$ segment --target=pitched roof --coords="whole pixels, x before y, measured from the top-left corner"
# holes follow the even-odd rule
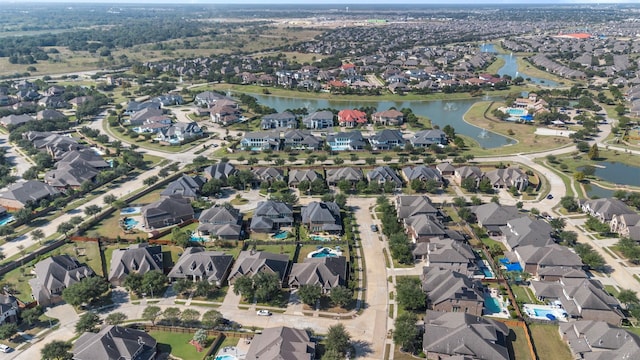
[[[568,344],[572,352],[585,359],[592,360],[636,359],[640,358],[640,337],[632,332],[626,330],[612,325],[603,321],[581,320],[578,321],[559,324],[561,336]]]
[[[375,181],[379,183],[393,182],[397,188],[398,187],[402,186],[402,180],[398,176],[394,170],[387,166],[382,166],[373,169],[367,173],[367,179],[370,181]]]
[[[157,341],[144,331],[135,329],[111,325],[104,327],[99,333],[92,333],[88,332],[81,335],[74,344],[72,351],[74,360],[95,360],[99,359],[110,360],[147,360],[155,358]]]
[[[491,230],[498,230],[500,226],[504,226],[511,220],[522,216],[518,213],[518,209],[514,206],[507,206],[498,204],[490,201],[489,203],[477,206],[471,208],[471,210],[476,216],[478,223]]]
[[[525,264],[534,264],[541,268],[552,267],[566,267],[579,268],[583,266],[582,261],[578,255],[567,247],[556,244],[551,244],[544,247],[539,247],[531,245],[519,246],[515,251]]]
[[[404,167],[402,170],[403,175],[409,182],[416,179],[424,181],[429,180],[434,180],[438,182],[442,182],[442,177],[439,171],[433,168],[423,165],[419,165],[414,167]]]
[[[66,255],[51,256],[35,264],[34,268],[35,278],[29,281],[34,299],[40,303],[44,303],[48,302],[56,291],[61,290],[79,281],[84,278],[94,275],[94,271],[86,265],[82,265],[76,258]]]
[[[280,326],[281,327],[269,328],[264,329],[261,334],[255,336],[247,352],[245,359],[248,360],[268,359],[273,360],[311,360],[315,358],[315,343],[311,342],[307,331],[293,328]]]
[[[203,278],[212,283],[223,282],[233,261],[233,256],[220,251],[206,251],[202,248],[198,247],[190,247],[185,250],[167,276],[171,278],[183,278],[192,277]]]
[[[627,214],[634,214],[636,213],[625,204],[625,203],[618,199],[614,198],[600,198],[602,199],[587,200],[583,203],[583,207],[587,208],[594,214],[598,214],[603,217],[605,221],[610,221],[614,215]]]
[[[528,177],[523,171],[518,168],[511,167],[504,169],[495,169],[484,174],[489,179],[491,184],[495,186],[496,185],[507,187],[513,186],[516,182],[529,179]]]
[[[430,236],[446,236],[447,232],[443,224],[433,216],[425,214],[418,214],[405,219],[405,223],[410,227],[417,237]]]
[[[143,217],[148,218],[167,216],[171,216],[172,218],[176,218],[190,215],[194,216],[194,211],[189,200],[178,196],[174,196],[172,197],[165,197],[160,199],[160,200],[142,207],[141,212]]]
[[[34,202],[46,197],[60,194],[57,190],[51,186],[39,181],[33,180],[29,180],[25,182],[18,182],[10,185],[5,192],[1,193],[0,198],[15,200],[23,204],[33,201]]]
[[[345,167],[339,167],[341,168],[329,169],[327,171],[327,182],[332,183],[337,183],[342,180],[345,180],[351,182],[358,182],[364,178],[361,168]]]
[[[228,179],[229,176],[234,175],[237,171],[234,165],[226,162],[222,162],[206,167],[203,171],[203,173],[210,178],[215,179],[224,180]]]
[[[506,242],[509,247],[513,249],[519,246],[532,245],[539,247],[547,246],[553,243],[551,236],[553,229],[547,222],[539,219],[533,219],[528,216],[524,216],[519,218],[513,219],[508,221],[507,226],[501,227],[502,232],[506,237]]]
[[[319,173],[314,170],[310,169],[294,169],[289,171],[288,178],[289,184],[298,183],[305,180],[311,182],[317,179],[322,179],[322,177]]]
[[[458,272],[447,269],[443,269],[438,267],[424,267],[421,278],[422,282],[422,289],[426,292],[430,303],[435,305],[447,301],[457,301],[462,300],[484,302],[482,283],[478,280],[474,280],[465,275]]]
[[[334,287],[345,284],[347,274],[346,271],[347,269],[346,258],[342,256],[336,257],[312,258],[305,258],[303,262],[293,264],[289,277],[289,285],[320,285],[324,291],[328,291]]]
[[[302,223],[307,223],[324,224],[323,229],[329,231],[342,230],[340,212],[339,206],[334,202],[318,202],[314,201],[302,207],[301,213]]]
[[[406,219],[413,216],[422,214],[436,216],[439,214],[439,210],[433,205],[429,197],[425,195],[403,195],[397,197],[397,211],[399,219]]]
[[[175,180],[168,184],[167,188],[161,192],[161,196],[169,196],[178,195],[191,198],[194,198],[198,196],[202,187],[207,180],[200,176],[193,176],[193,177],[183,174],[181,177]]]
[[[163,259],[161,245],[150,246],[146,243],[132,244],[126,249],[117,249],[113,251],[110,266],[108,281],[120,281],[127,275],[134,272],[139,274],[143,274],[149,271],[156,270],[163,271]]]
[[[285,254],[276,254],[260,251],[242,251],[239,255],[235,263],[230,275],[231,278],[244,275],[251,276],[259,272],[266,271],[270,271],[278,274],[282,282],[285,278],[289,262],[289,256]]]

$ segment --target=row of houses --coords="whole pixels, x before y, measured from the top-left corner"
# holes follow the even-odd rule
[[[621,200],[614,198],[601,198],[603,199],[585,200],[579,202],[582,211],[596,218],[600,221],[609,225],[612,232],[636,241],[640,241],[640,214],[630,208]]]

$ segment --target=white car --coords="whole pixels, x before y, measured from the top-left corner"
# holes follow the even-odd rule
[[[6,345],[2,344],[0,344],[0,351],[6,353],[10,352],[12,349],[12,348]]]
[[[263,310],[258,310],[257,313],[258,316],[270,316],[271,314],[271,312],[265,309],[261,309]]]

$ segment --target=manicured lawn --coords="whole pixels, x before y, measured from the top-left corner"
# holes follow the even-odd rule
[[[183,359],[199,359],[203,358],[206,350],[204,348],[202,353],[197,353],[195,346],[188,343],[193,339],[193,334],[187,333],[179,333],[156,331],[150,331],[149,333],[158,343],[158,348],[163,351],[170,351],[171,355]],[[208,338],[207,344],[210,345],[214,338]]]
[[[144,205],[152,203],[159,200],[160,198],[160,193],[165,189],[157,189],[137,199],[132,205]]]
[[[296,245],[257,245],[256,250],[259,251],[263,251],[272,253],[277,254],[285,254],[289,255],[289,259],[293,261],[295,253]],[[248,250],[253,246],[250,243]]]
[[[94,242],[76,242],[62,246],[53,252],[55,254],[67,254],[73,257],[77,257],[80,262],[88,265],[99,276],[103,276],[102,266],[100,252],[98,244]]]
[[[509,327],[510,331],[509,336],[509,344],[508,348],[511,355],[512,353],[515,360],[531,360],[531,356],[525,335],[525,333],[523,329],[519,327]],[[541,357],[540,359],[545,359]]]
[[[147,238],[147,234],[140,231],[134,230],[133,233],[125,233],[119,225],[120,215],[118,210],[106,218],[91,227],[87,232],[89,237],[100,236],[109,238],[114,239],[119,236],[123,239],[127,239],[134,240],[139,237],[145,239]]]
[[[530,289],[526,287],[517,285],[512,285],[511,288],[512,291],[517,300],[521,299],[527,303],[537,303],[537,301],[533,295],[532,294]]]
[[[566,343],[561,338],[558,330],[558,326],[554,325],[532,324],[530,328],[535,348],[539,359],[570,360],[574,359],[573,358]]]
[[[31,288],[28,281],[35,277],[31,274],[31,271],[35,262],[32,262],[27,265],[25,265],[20,268],[13,270],[2,276],[2,282],[7,285],[15,291],[14,294],[17,298],[24,302],[29,302],[32,300],[31,293]],[[21,268],[24,269],[24,275],[20,270]]]

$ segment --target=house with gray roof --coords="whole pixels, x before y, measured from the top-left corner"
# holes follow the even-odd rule
[[[307,227],[310,232],[317,232],[342,233],[342,221],[339,206],[334,202],[318,202],[314,201],[301,208],[301,224]]]
[[[261,251],[248,250],[240,252],[228,278],[230,284],[233,284],[237,278],[244,276],[252,277],[261,272],[270,272],[278,275],[281,285],[287,284],[286,279],[289,268],[289,256],[286,254],[277,254]]]
[[[0,206],[1,206],[9,210],[19,210],[30,204],[36,204],[43,199],[51,199],[59,195],[61,193],[53,187],[43,182],[35,180],[26,180],[28,181],[14,183],[8,186],[7,191],[0,193]]]
[[[63,120],[67,117],[61,112],[57,110],[51,109],[45,109],[40,111],[36,114],[36,120],[53,121]]]
[[[183,279],[191,280],[195,282],[200,281],[206,281],[219,287],[224,285],[230,272],[233,261],[233,256],[220,251],[207,251],[200,247],[188,247],[182,254],[174,266],[168,274],[168,278],[172,280]]]
[[[251,231],[258,232],[272,232],[277,230],[284,226],[293,226],[293,210],[291,206],[283,202],[271,200],[259,202],[255,210],[254,211],[250,226]]]
[[[93,149],[84,148],[84,149],[70,151],[63,156],[58,160],[56,164],[73,163],[78,162],[82,162],[87,164],[87,165],[99,170],[107,169],[112,166],[104,160],[102,156],[97,154]]]
[[[168,226],[175,225],[194,218],[194,211],[189,200],[180,196],[173,196],[169,197],[165,197],[155,202],[142,207],[141,210],[144,227],[148,230],[151,230]]]
[[[57,160],[61,159],[65,154],[73,150],[79,150],[85,148],[85,146],[78,143],[78,141],[69,135],[63,135],[46,132],[29,131],[29,132],[22,134],[22,137],[30,141],[36,149],[47,153]]]
[[[485,177],[488,178],[492,186],[496,189],[501,189],[503,188],[508,189],[514,186],[517,190],[521,191],[525,190],[529,184],[528,177],[525,172],[518,168],[512,167],[504,169],[496,169],[485,173]]]
[[[199,221],[199,225],[197,229],[197,233],[202,236],[210,236],[225,240],[239,240],[241,236],[242,232],[243,215],[239,210],[231,206],[225,206],[215,205],[210,208],[205,210],[200,214]]]
[[[288,174],[288,185],[296,189],[300,182],[305,181],[312,182],[315,180],[323,180],[322,176],[314,170],[310,169],[291,169]]]
[[[401,189],[403,182],[394,170],[387,166],[381,166],[373,169],[366,174],[368,182],[375,182],[382,186],[389,182],[393,184],[395,189],[397,190]]]
[[[215,92],[209,91],[205,91],[196,95],[194,99],[195,104],[200,107],[211,107],[215,106],[218,101],[223,100],[228,100],[233,101],[233,99],[224,95]]]
[[[511,206],[501,205],[490,201],[489,203],[477,206],[471,207],[471,211],[477,219],[478,225],[486,229],[489,234],[494,235],[502,235],[502,227],[506,226],[509,221],[521,217],[521,215],[515,206]]]
[[[71,351],[73,354],[73,360],[96,360],[100,359],[109,360],[152,360],[156,358],[157,350],[157,341],[143,330],[141,330],[113,325],[109,325],[101,329],[98,333],[86,332],[81,335],[75,342]]]
[[[160,195],[163,196],[181,196],[192,201],[196,200],[199,196],[203,185],[206,183],[206,179],[202,176],[190,176],[183,174],[181,177],[173,181],[167,185],[166,189],[163,190]]]
[[[627,237],[635,241],[640,241],[640,214],[634,213],[630,214],[625,214],[613,215],[611,219],[610,224],[611,231],[617,233],[622,237]]]
[[[44,178],[44,182],[52,186],[58,190],[63,191],[67,189],[79,189],[83,183],[88,182],[93,183],[100,171],[93,167],[82,161],[57,163],[55,169],[46,172]]]
[[[427,241],[431,238],[436,237],[446,237],[448,233],[445,227],[440,220],[430,215],[424,214],[418,214],[405,219],[404,221],[407,230],[407,234],[413,243],[417,243]]]
[[[587,200],[581,201],[580,204],[582,211],[596,218],[602,222],[609,223],[616,215],[629,214],[636,214],[636,212],[631,209],[621,200],[614,198],[600,198],[602,199]]]
[[[436,165],[436,169],[440,174],[442,176],[449,176],[454,175],[455,171],[455,167],[448,162],[443,162]]]
[[[439,171],[433,168],[423,165],[419,165],[414,167],[404,167],[401,172],[404,179],[407,183],[411,183],[412,181],[417,180],[424,182],[431,181],[435,181],[439,187],[443,185],[443,179]]]
[[[458,241],[448,238],[439,238],[435,237],[426,242],[419,243],[412,252],[416,260],[424,260],[427,267],[434,267],[451,270],[472,277],[479,274],[479,269],[477,265],[478,258],[472,248],[465,242]]]
[[[336,257],[310,258],[305,258],[302,263],[294,263],[290,272],[288,282],[290,288],[298,288],[304,285],[319,285],[324,294],[330,293],[331,289],[338,286],[346,286],[347,282],[347,262],[345,256],[338,256]]]
[[[261,131],[257,132],[246,132],[240,142],[240,148],[244,150],[256,151],[269,150],[273,150],[275,151],[280,150],[281,141],[280,137],[280,133],[275,131]]]
[[[483,311],[484,299],[484,288],[480,280],[472,279],[465,275],[451,270],[434,267],[424,267],[421,275],[422,289],[427,293],[427,308],[431,310],[442,311],[467,313],[475,316],[481,316]]]
[[[75,258],[65,254],[49,257],[35,264],[33,272],[36,276],[29,281],[32,291],[32,298],[42,306],[48,306],[60,302],[63,290],[85,278],[90,277],[95,275],[94,271],[86,265],[83,265]]]
[[[159,128],[155,139],[161,142],[166,142],[172,144],[178,144],[188,140],[200,137],[203,135],[203,132],[199,125],[195,122],[183,123],[184,122],[180,122],[169,125],[167,128]]]
[[[277,181],[285,181],[284,173],[281,169],[272,167],[261,167],[259,168],[255,168],[251,170],[254,175],[256,182],[262,183],[266,182],[270,185]]]
[[[220,180],[226,183],[227,179],[231,176],[236,174],[237,170],[233,164],[226,162],[220,162],[209,166],[204,169],[203,172],[204,177],[208,180],[215,179]]]
[[[313,129],[322,129],[332,127],[334,124],[334,115],[331,111],[326,110],[322,111],[317,111],[310,114],[302,119],[302,123],[306,128]]]
[[[462,360],[475,359],[511,360],[508,349],[509,328],[501,322],[461,312],[442,312],[428,310],[424,319],[423,350],[427,359],[458,359]]]
[[[37,120],[32,117],[26,114],[19,115],[11,114],[12,115],[5,116],[1,118],[0,119],[0,125],[5,126],[3,127],[16,126],[35,120]]]
[[[583,269],[584,264],[578,255],[567,247],[553,243],[549,245],[542,247],[531,245],[520,246],[515,249],[513,253],[524,271],[541,280],[548,281],[556,281],[563,277],[586,278],[587,276]]]
[[[281,113],[270,114],[263,116],[261,122],[260,126],[262,130],[279,129],[294,129],[298,127],[297,122],[296,116],[290,112],[286,111]]]
[[[571,352],[575,359],[601,360],[614,359],[640,359],[640,336],[632,332],[603,321],[583,320],[558,324],[561,337],[567,344]]]
[[[477,187],[484,176],[482,171],[479,167],[475,166],[463,166],[455,169],[453,178],[455,182],[460,186],[464,180],[468,178],[472,178]]]
[[[396,198],[396,206],[398,219],[404,220],[417,215],[428,215],[434,217],[442,216],[440,212],[433,204],[428,196],[424,195],[401,195]]]
[[[340,167],[338,168],[331,168],[326,170],[327,181],[328,185],[332,186],[336,186],[340,181],[346,181],[353,186],[364,179],[363,171],[359,168],[349,167]]]
[[[299,360],[312,360],[316,358],[316,346],[314,342],[310,340],[309,334],[305,330],[281,326],[272,328],[266,328],[259,334],[254,337],[245,357],[245,360],[262,360],[266,359]]]
[[[331,147],[332,151],[348,151],[363,150],[366,144],[366,142],[359,130],[345,132],[333,133],[327,135],[326,140],[327,144]]]
[[[553,302],[560,305],[570,318],[588,320],[603,321],[615,325],[621,325],[622,321],[626,318],[622,312],[620,304],[617,299],[610,295],[599,281],[594,279],[574,278],[562,278],[557,281],[538,281],[534,280],[530,281],[530,286],[538,300],[544,302]]]
[[[369,138],[369,142],[371,145],[373,150],[390,150],[396,147],[404,148],[406,141],[399,130],[384,129],[379,131],[374,135]]]
[[[153,118],[164,117],[164,111],[158,107],[159,108],[152,107],[148,107],[136,112],[132,114],[128,120],[125,120],[125,124],[133,126],[139,126],[145,123],[150,122],[148,121]],[[160,106],[158,104],[152,103],[156,106]]]
[[[0,294],[0,325],[7,323],[17,323],[18,319],[19,306],[17,298],[10,294],[6,292]]]
[[[513,219],[508,221],[506,226],[501,227],[501,233],[504,234],[503,242],[509,251],[511,251],[517,247],[521,246],[532,245],[536,247],[542,247],[555,243],[551,237],[553,229],[548,222],[538,219],[533,219],[528,216],[524,216],[519,218]]]
[[[161,108],[161,104],[158,102],[149,101],[147,102],[143,102],[133,101],[133,100],[128,102],[127,106],[124,112],[125,115],[132,115],[146,109],[151,109],[158,110]]]
[[[409,141],[413,147],[418,147],[422,148],[427,147],[434,145],[446,145],[448,141],[446,135],[442,130],[436,129],[426,130],[416,132],[409,140]]]
[[[109,282],[116,286],[122,285],[126,276],[132,273],[136,273],[141,275],[153,270],[162,272],[164,271],[162,250],[160,245],[149,246],[148,243],[131,244],[127,249],[115,249],[112,254],[108,279]]]
[[[298,129],[286,131],[283,135],[283,146],[285,149],[300,150],[320,150],[322,146],[322,140],[317,138],[307,131],[297,130]]]

